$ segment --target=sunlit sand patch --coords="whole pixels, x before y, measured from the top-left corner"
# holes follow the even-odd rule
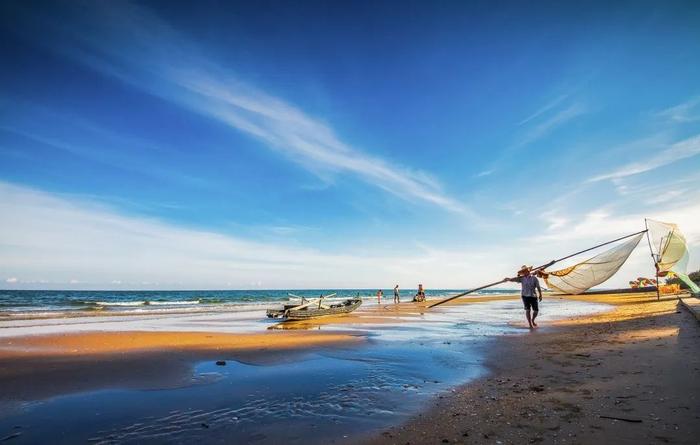
[[[50,354],[72,355],[120,353],[153,350],[159,351],[172,350],[245,350],[265,348],[282,349],[318,346],[324,344],[362,342],[362,337],[346,333],[322,332],[324,333],[306,332],[247,334],[230,334],[199,332],[132,332],[93,332],[43,336],[32,336],[6,339],[0,342],[0,357],[5,357]]]
[[[629,341],[649,340],[673,337],[677,337],[679,333],[678,327],[659,327],[659,328],[636,330],[631,330],[618,333],[613,333],[611,336],[611,340],[615,340],[624,342]]]
[[[569,325],[598,324],[611,323],[628,320],[666,315],[676,312],[675,307],[669,306],[668,302],[673,302],[677,300],[677,296],[666,296],[657,300],[655,293],[643,293],[641,294],[612,294],[590,295],[567,296],[563,297],[567,300],[577,301],[605,303],[611,305],[612,310],[591,316],[585,316],[566,319],[554,323],[562,326]]]

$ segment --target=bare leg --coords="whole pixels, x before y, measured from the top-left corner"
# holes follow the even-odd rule
[[[530,328],[533,328],[533,325],[531,317],[531,313],[529,309],[528,308],[525,312],[526,314],[526,318],[528,322]]]
[[[533,311],[532,316],[532,326],[536,327],[538,326],[535,322],[535,320],[538,314],[538,311]]]

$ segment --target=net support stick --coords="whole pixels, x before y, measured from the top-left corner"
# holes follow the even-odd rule
[[[644,233],[648,233],[648,229],[647,229],[612,240],[602,243],[587,249],[582,250],[558,259],[550,261],[550,262],[532,269],[533,272],[539,271],[547,268],[556,263],[609,244]],[[429,305],[428,308],[432,308],[468,294],[494,286],[511,280],[511,278],[507,278],[502,280],[482,286],[472,289],[466,291],[448,298]],[[657,292],[658,290],[658,282],[657,284]]]
[[[655,255],[653,250],[649,233],[648,229],[648,225],[647,218],[645,218],[645,224],[646,234],[651,255],[652,259],[654,263],[655,272],[656,286],[657,297],[657,301],[660,300],[660,287],[659,278],[658,259]]]

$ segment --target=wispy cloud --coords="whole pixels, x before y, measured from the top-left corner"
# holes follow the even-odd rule
[[[492,169],[488,169],[490,170],[485,170],[478,173],[479,174],[474,175],[475,178],[479,178],[488,176],[494,173],[494,170]]]
[[[682,206],[672,205],[656,211],[649,209],[644,213],[638,212],[619,214],[615,212],[610,208],[601,208],[593,210],[578,218],[571,218],[576,223],[550,230],[534,239],[539,242],[550,241],[560,242],[578,240],[592,240],[605,241],[608,237],[612,238],[644,229],[644,218],[649,218],[676,223],[684,234],[689,244],[694,247],[700,245],[700,226],[696,223],[700,216],[700,204],[683,202]],[[697,249],[693,250],[694,264],[698,264],[699,259],[695,255]]]
[[[501,151],[497,159],[492,162],[490,168],[485,170],[485,174],[490,174],[497,170],[503,160],[512,156],[521,149],[546,137],[562,126],[579,116],[586,114],[588,111],[584,104],[572,98],[573,91],[558,96],[553,99],[524,119],[517,123],[518,128],[515,141]],[[474,177],[478,177],[482,174],[480,174]]]
[[[581,103],[573,103],[557,111],[552,115],[542,120],[527,131],[520,139],[517,144],[518,146],[522,146],[530,144],[548,135],[556,129],[577,117],[586,113],[586,109]]]
[[[516,125],[520,126],[526,124],[532,120],[537,118],[564,102],[571,94],[563,94],[555,98],[527,117],[521,121]]]
[[[56,49],[93,68],[118,78],[151,94],[157,95],[192,110],[215,119],[262,142],[267,147],[277,151],[324,179],[330,174],[349,174],[405,200],[428,203],[462,215],[473,215],[472,211],[463,203],[444,192],[437,181],[426,173],[368,153],[341,139],[330,125],[304,112],[298,107],[246,84],[221,66],[211,57],[206,57],[204,50],[182,36],[147,10],[131,4],[101,3],[97,4],[85,3],[74,13],[81,26],[50,21],[50,25],[66,36],[62,45]]]
[[[691,99],[685,102],[658,112],[655,116],[678,123],[682,123],[700,121],[700,96]]]
[[[659,168],[700,154],[700,134],[673,144],[668,148],[659,152],[640,161],[630,163],[608,173],[598,175],[588,179],[588,182],[596,182],[606,180],[614,180],[651,171]]]
[[[554,209],[543,212],[539,217],[548,224],[547,230],[552,231],[564,227],[568,226],[570,222],[569,218],[562,217],[557,210]]]
[[[214,188],[215,184],[209,179],[192,175],[182,170],[176,171],[171,165],[167,165],[163,162],[143,163],[131,156],[125,155],[127,147],[132,150],[138,150],[142,153],[151,153],[154,158],[163,154],[164,150],[142,139],[130,138],[88,123],[84,120],[67,115],[48,111],[38,107],[15,103],[13,109],[22,109],[22,115],[31,116],[31,120],[9,113],[0,128],[0,132],[7,132],[23,138],[100,164],[150,177],[164,182],[177,183],[196,188]],[[43,124],[46,120],[63,129],[69,128],[73,131],[55,135],[50,128]]]

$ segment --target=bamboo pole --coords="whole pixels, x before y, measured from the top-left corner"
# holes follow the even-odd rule
[[[532,269],[533,272],[542,270],[554,264],[578,255],[610,244],[628,238],[644,233],[648,233],[648,229],[647,229],[612,240],[602,243],[590,248],[582,250],[558,259],[550,261],[550,262]],[[502,280],[482,286],[477,288],[471,289],[428,306],[428,308],[432,308],[468,294],[494,286],[512,280],[512,278],[507,278]],[[657,284],[657,292],[658,290],[658,282]]]
[[[660,260],[660,257],[657,257],[654,253],[649,233],[648,229],[648,225],[647,218],[644,219],[645,223],[646,233],[652,259],[654,263],[655,271],[656,287],[657,297],[657,301],[660,300],[660,290],[658,261]]]

